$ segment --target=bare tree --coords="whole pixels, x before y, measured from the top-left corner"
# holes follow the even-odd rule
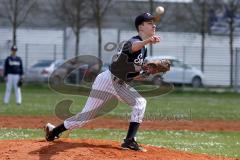
[[[86,25],[86,24],[89,20],[87,4],[87,0],[55,0],[52,4],[51,2],[51,7],[55,16],[66,25],[71,27],[72,31],[73,31],[76,38],[75,45],[75,56],[78,56],[79,54],[80,34],[80,29]]]
[[[206,33],[210,33],[208,21],[209,19],[209,11],[218,7],[219,7],[219,1],[215,0],[210,0],[212,1],[206,0],[194,0],[193,3],[185,3],[183,7],[186,9],[186,13],[185,11],[184,14],[189,13],[186,15],[184,15],[186,20],[187,19],[188,19],[187,28],[190,31],[196,32],[200,33],[201,37],[201,54],[200,65],[202,72],[204,72],[205,60],[205,45]]]
[[[13,45],[15,45],[17,44],[16,40],[17,36],[17,31],[18,27],[24,23],[31,12],[37,9],[37,0],[1,0],[0,3],[1,3],[0,8],[1,16],[9,21],[12,27],[12,36]]]
[[[205,0],[195,0],[193,5],[190,8],[190,10],[188,6],[188,11],[190,11],[192,19],[193,24],[188,26],[194,27],[198,27],[202,37],[202,42],[201,40],[202,45],[201,54],[201,67],[202,71],[204,71],[204,67],[205,39],[205,35],[208,31],[210,34],[209,25],[206,20],[210,18],[209,16],[211,16],[208,14],[210,10],[216,10],[220,8],[225,8],[225,15],[226,16],[221,19],[225,19],[228,24],[229,35],[230,63],[230,86],[233,86],[233,54],[234,50],[233,46],[234,42],[235,17],[237,12],[240,7],[240,0],[213,0],[209,1]]]
[[[218,16],[219,21],[222,23],[226,23],[228,24],[228,28],[227,29],[228,33],[227,33],[229,37],[229,44],[230,62],[230,87],[234,86],[233,85],[233,65],[234,55],[234,39],[235,25],[235,21],[237,13],[239,14],[240,4],[240,0],[221,0],[214,3],[219,5],[216,6],[215,9],[221,9],[223,14],[221,15],[223,16]]]
[[[154,4],[154,0],[149,0],[149,6],[150,12],[152,15],[154,11],[153,7],[155,6],[153,6]],[[150,52],[150,56],[154,55],[153,54],[153,46],[151,43],[149,47],[150,50],[149,54]]]
[[[208,17],[209,4],[207,0],[196,0],[191,4],[185,4],[185,5],[187,9],[186,11],[190,13],[188,14],[191,15],[191,20],[189,24],[189,27],[191,27],[195,29],[195,30],[201,34],[201,68],[202,72],[204,72],[204,68],[205,50],[205,36],[208,31],[208,27],[207,23]]]
[[[207,22],[206,24],[207,17],[207,5],[206,0],[202,0],[200,1],[201,13],[201,27],[200,31],[201,35],[201,71],[204,72],[204,66],[205,50],[205,34],[207,31]]]
[[[233,85],[233,61],[234,55],[233,57],[234,51],[234,41],[235,19],[236,14],[240,8],[240,4],[239,0],[223,0],[223,2],[225,9],[225,18],[227,18],[227,22],[229,27],[229,37],[230,61],[230,87],[234,86]]]
[[[113,0],[89,0],[90,4],[89,5],[91,8],[92,14],[96,24],[98,32],[98,56],[101,60],[102,56],[102,24],[104,16],[108,9],[111,5]]]

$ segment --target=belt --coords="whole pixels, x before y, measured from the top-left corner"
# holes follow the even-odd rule
[[[124,81],[115,76],[113,76],[113,81],[117,82],[118,84],[123,85],[124,83]]]
[[[111,70],[110,66],[109,65],[109,70],[113,78],[113,81],[121,85],[122,85],[126,82],[125,81],[119,78],[112,73]]]

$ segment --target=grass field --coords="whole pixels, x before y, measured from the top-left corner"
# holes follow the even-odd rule
[[[188,119],[210,119],[233,120],[240,120],[240,94],[231,93],[201,92],[184,92],[176,91],[169,94],[157,97],[151,98],[147,98],[148,102],[145,115],[145,119],[158,119],[169,118]],[[54,109],[56,104],[60,101],[64,99],[70,99],[74,101],[74,102],[71,108],[71,112],[75,113],[79,112],[86,101],[86,97],[65,95],[59,94],[50,90],[47,85],[39,85],[35,86],[25,86],[23,89],[23,104],[20,106],[16,106],[13,95],[11,103],[0,108],[0,115],[54,115]],[[108,116],[119,117],[128,117],[130,113],[131,108],[125,104],[119,103],[118,107],[108,114]],[[4,88],[1,84],[0,89],[0,97],[3,97],[3,92]]]
[[[240,95],[232,93],[200,92],[195,92],[191,91],[187,92],[175,91],[161,97],[148,98],[148,105],[146,110],[145,119],[162,119],[168,117],[170,118],[204,120],[208,119],[221,120],[240,120]],[[240,157],[240,132],[202,132],[180,131],[140,131],[138,140],[144,144],[148,144],[167,147],[180,150],[198,153],[207,153],[213,155],[221,155],[229,157]],[[61,99],[71,99],[75,101],[71,109],[73,113],[80,111],[86,100],[87,97],[63,95],[53,92],[45,85],[29,85],[23,87],[23,103],[20,107],[16,105],[13,96],[10,104],[6,105],[1,105],[0,110],[0,115],[11,115],[9,116],[20,115],[31,116],[38,115],[54,115],[54,107]],[[71,135],[72,138],[86,138],[109,139],[121,141],[127,131],[119,130],[101,129],[95,130],[77,129]],[[38,139],[43,137],[42,131],[38,129],[6,129],[2,128],[0,131],[0,139]],[[131,110],[126,104],[119,103],[118,107],[108,114],[108,116],[117,117],[128,117]],[[4,86],[0,84],[0,97],[3,97]]]

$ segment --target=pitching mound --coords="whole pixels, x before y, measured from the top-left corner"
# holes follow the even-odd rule
[[[144,152],[139,152],[127,150],[123,150],[119,147],[121,143],[105,140],[82,140],[64,139],[49,143],[42,140],[6,140],[0,141],[0,155],[1,159],[8,160],[20,160],[24,159],[35,160],[72,160],[76,159],[87,160],[110,160],[110,159],[114,160],[118,159],[127,160],[150,160],[148,159],[155,160],[230,160],[230,158],[226,158],[210,156],[201,154],[195,154],[184,152],[176,151],[158,147],[148,146],[143,146],[149,151],[142,153]]]

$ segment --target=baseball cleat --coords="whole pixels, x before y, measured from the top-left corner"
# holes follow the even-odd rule
[[[54,135],[53,132],[52,132],[55,127],[55,126],[50,123],[47,123],[44,127],[45,137],[46,141],[54,141],[54,140],[59,138],[59,137]]]
[[[147,150],[144,148],[140,146],[139,145],[136,141],[135,138],[131,138],[133,139],[124,139],[124,141],[121,145],[122,149],[126,150],[130,149],[136,151],[146,152]]]

